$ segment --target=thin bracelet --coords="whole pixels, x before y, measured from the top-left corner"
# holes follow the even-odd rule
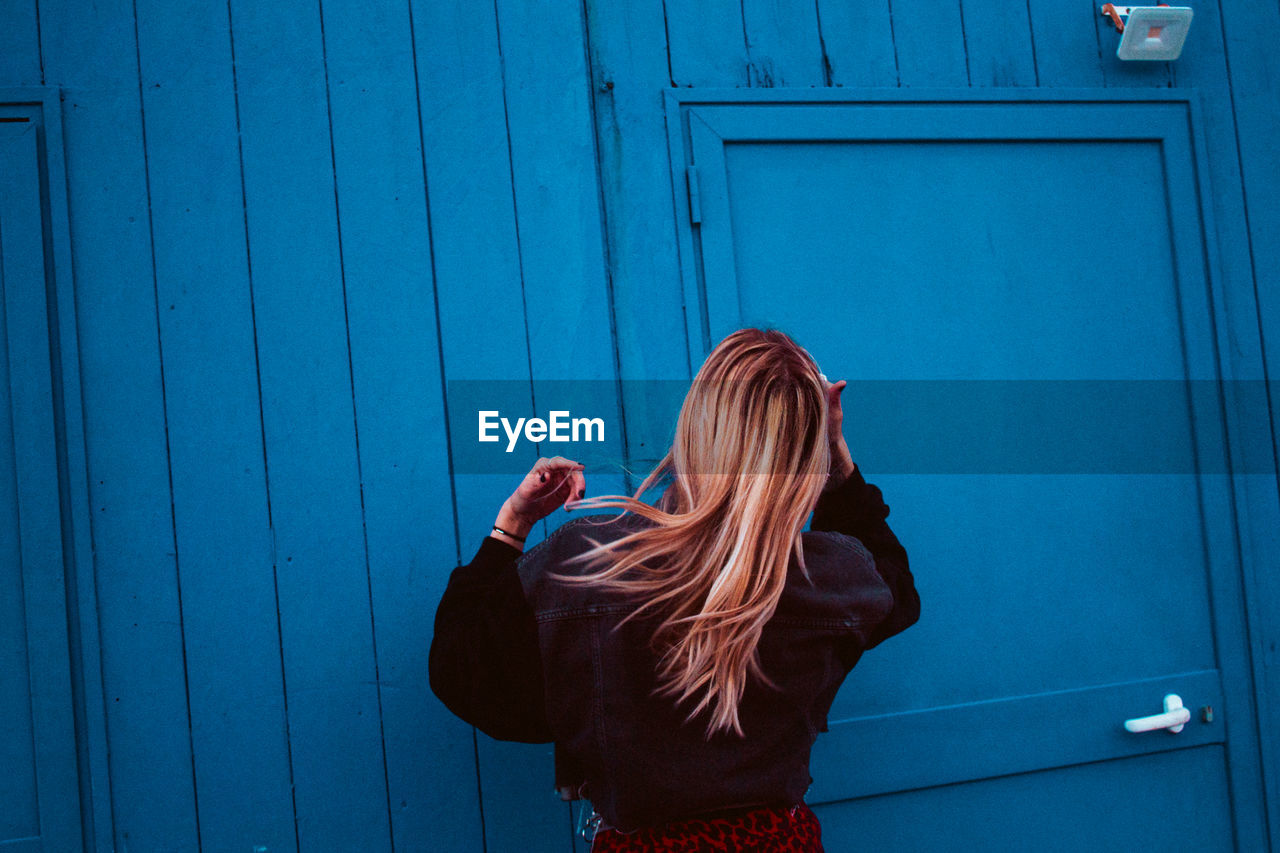
[[[522,543],[526,542],[526,537],[518,536],[503,529],[495,525],[492,529],[496,532],[503,534]]]

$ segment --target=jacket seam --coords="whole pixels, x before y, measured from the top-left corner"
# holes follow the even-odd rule
[[[611,779],[615,778],[612,753],[609,749],[604,704],[604,671],[600,636],[593,625],[591,632],[594,694],[593,699],[597,746],[600,752],[601,763]]]
[[[872,556],[869,550],[858,536],[835,530],[822,530],[814,531],[809,532],[823,535],[826,541],[834,542],[840,548],[862,556]],[[845,541],[849,539],[855,540],[856,544]],[[835,534],[834,536],[827,534]]]
[[[586,605],[577,607],[561,608],[542,611],[536,614],[537,621],[542,622],[554,621],[565,619],[579,618],[616,613],[627,612],[637,609],[635,605]]]
[[[877,624],[878,620],[861,618],[817,617],[775,617],[774,623],[793,627],[848,628]]]

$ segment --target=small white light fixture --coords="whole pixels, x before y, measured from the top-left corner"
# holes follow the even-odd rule
[[[1123,34],[1117,49],[1117,56],[1122,60],[1171,60],[1179,58],[1194,12],[1190,7],[1172,7],[1165,4],[1154,6],[1116,6],[1111,3],[1101,5],[1101,14],[1112,18],[1117,30]]]

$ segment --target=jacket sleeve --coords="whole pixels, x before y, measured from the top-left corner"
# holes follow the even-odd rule
[[[915,623],[919,619],[920,603],[906,551],[886,522],[889,510],[878,487],[865,481],[857,465],[845,481],[820,496],[814,511],[810,526],[810,530],[839,532],[859,539],[873,555],[876,569],[893,594],[894,604],[886,618],[872,630],[863,649],[871,648]]]
[[[554,740],[546,718],[543,673],[534,614],[526,599],[515,567],[522,551],[494,537],[486,536],[470,564],[454,568],[435,614],[433,637],[429,653],[430,688],[450,711],[495,739],[531,743],[546,743]]]

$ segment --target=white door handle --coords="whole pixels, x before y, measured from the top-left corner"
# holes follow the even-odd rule
[[[1179,695],[1170,693],[1166,695],[1163,700],[1165,712],[1161,714],[1125,720],[1124,727],[1131,732],[1142,732],[1160,729],[1166,729],[1172,733],[1180,732],[1190,719],[1190,710],[1184,707]]]

